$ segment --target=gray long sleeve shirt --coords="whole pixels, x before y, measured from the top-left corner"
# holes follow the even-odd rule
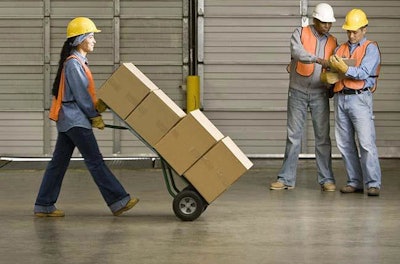
[[[325,35],[321,36],[317,33],[313,25],[310,25],[311,29],[317,40],[316,50],[316,54],[311,54],[307,51],[305,49],[301,42],[301,27],[296,28],[291,37],[290,43],[291,57],[290,80],[289,87],[295,89],[299,90],[306,93],[318,93],[325,92],[327,88],[326,84],[322,83],[320,80],[320,76],[322,68],[320,64],[315,63],[318,58],[324,58],[325,48],[328,39],[329,33]],[[295,68],[298,61],[305,63],[314,63],[315,65],[314,71],[311,76],[306,77],[302,76],[297,73]]]

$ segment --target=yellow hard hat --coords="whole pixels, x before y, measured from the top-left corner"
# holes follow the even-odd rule
[[[96,28],[96,26],[92,20],[88,18],[84,17],[77,17],[70,21],[67,27],[67,38],[69,38],[88,33],[92,33],[102,32]]]
[[[342,27],[345,31],[346,30],[354,31],[367,25],[368,25],[368,21],[365,13],[360,9],[352,9],[352,10],[348,12],[346,16],[345,21]]]

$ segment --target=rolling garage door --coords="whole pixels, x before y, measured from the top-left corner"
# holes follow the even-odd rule
[[[44,21],[43,9],[44,4],[43,1],[0,1],[0,16],[1,23],[0,28],[0,33],[2,37],[0,52],[0,91],[0,154],[3,155],[43,155],[43,103],[44,97],[43,92],[45,71],[44,70],[44,62],[43,27]]]
[[[301,25],[299,1],[240,1],[207,0],[200,2],[200,13],[203,13],[204,27],[200,28],[200,39],[205,39],[200,45],[200,56],[203,81],[202,93],[205,112],[224,133],[229,134],[248,155],[258,157],[283,156],[286,136],[286,105],[288,85],[288,75],[285,68],[290,58],[289,39],[294,28]],[[337,21],[334,25],[331,32],[337,36],[340,42],[346,41],[347,37],[341,26],[348,11],[356,7],[364,9],[370,19],[368,38],[379,41],[383,60],[378,90],[375,95],[375,111],[379,152],[381,157],[400,156],[400,108],[397,102],[400,98],[396,73],[400,72],[399,33],[400,16],[399,18],[400,5],[399,1],[329,1],[334,8]],[[303,156],[313,155],[314,149],[313,128],[309,117],[304,137],[302,152]],[[332,100],[331,128],[334,154],[338,154],[334,137],[333,102]],[[310,15],[317,1],[301,1],[309,4],[308,13]]]
[[[0,100],[0,156],[36,156],[51,155],[56,139],[55,124],[47,119],[51,99],[50,94],[51,86],[57,70],[60,50],[65,40],[65,32],[67,24],[72,18],[79,16],[89,16],[103,32],[96,34],[97,43],[94,53],[88,55],[90,66],[95,78],[96,86],[100,86],[122,62],[132,62],[175,101],[181,106],[184,102],[184,93],[181,88],[184,78],[183,53],[183,0],[153,1],[135,1],[127,0],[111,1],[43,0],[13,1],[0,1],[0,17],[1,21],[0,32],[4,37],[2,41],[0,68],[1,75],[0,82],[1,89]],[[95,132],[104,155],[120,154],[126,156],[140,156],[155,155],[130,132],[106,129]],[[117,119],[110,112],[106,112],[103,117],[107,123],[118,123]],[[75,156],[80,155],[76,151]]]
[[[103,31],[95,37],[98,42],[94,53],[88,55],[98,88],[121,62],[132,61],[176,102],[183,107],[186,98],[181,88],[185,78],[185,60],[187,56],[185,29],[185,16],[187,1],[181,0],[150,1],[122,0],[76,1],[46,0],[4,1],[0,2],[0,31],[2,35],[0,69],[0,156],[43,156],[51,154],[56,134],[54,126],[46,117],[50,101],[50,87],[56,71],[59,53],[65,37],[65,27],[69,20],[76,16],[90,16]],[[203,111],[224,134],[230,135],[249,156],[283,156],[286,133],[286,104],[288,76],[284,68],[289,60],[289,39],[293,29],[301,24],[299,1],[268,1],[256,0],[242,1],[205,0],[199,1],[199,60],[199,74],[201,78]],[[400,29],[400,1],[329,1],[335,10],[337,21],[331,30],[341,42],[347,38],[341,28],[346,12],[355,7],[365,9],[370,21],[368,37],[379,42],[383,58],[383,63],[378,90],[375,95],[375,111],[379,152],[381,157],[400,157],[400,129],[398,75],[400,71],[399,33]],[[128,131],[95,131],[104,155],[137,156],[152,155],[150,151]],[[304,136],[302,155],[312,155],[314,150],[312,123],[308,121],[307,130]],[[109,112],[104,115],[106,122],[119,124]],[[310,14],[317,1],[308,1]],[[334,140],[333,111],[331,117],[331,133]]]

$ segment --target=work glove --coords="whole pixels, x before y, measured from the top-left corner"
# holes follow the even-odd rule
[[[97,116],[92,118],[90,118],[92,127],[99,128],[97,129],[103,130],[105,126],[104,122],[102,118],[102,116]]]
[[[342,58],[341,58],[336,55],[332,55],[329,60],[330,64],[330,67],[334,69],[343,74],[347,72],[349,66],[344,62]]]
[[[98,113],[102,113],[107,110],[108,106],[100,99],[96,102],[95,108]]]
[[[320,76],[321,82],[327,83],[329,84],[333,84],[339,81],[339,75],[338,73],[330,72],[322,72]]]

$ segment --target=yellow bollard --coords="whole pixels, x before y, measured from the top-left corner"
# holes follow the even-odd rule
[[[186,108],[187,113],[200,108],[200,81],[199,76],[192,75],[187,77],[187,97],[187,101]]]

